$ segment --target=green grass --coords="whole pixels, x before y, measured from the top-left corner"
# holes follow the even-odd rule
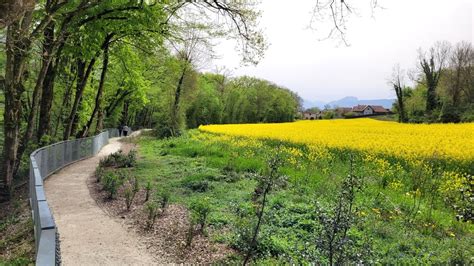
[[[139,138],[139,161],[135,169],[138,176],[145,180],[151,180],[155,187],[169,189],[172,202],[188,206],[190,202],[206,197],[210,199],[213,208],[209,220],[212,233],[209,237],[214,241],[225,243],[237,249],[241,248],[237,237],[240,219],[236,211],[250,204],[257,182],[254,174],[261,172],[266,166],[266,160],[279,146],[292,147],[292,144],[272,141],[264,141],[264,145],[258,148],[234,146],[224,142],[209,142],[192,137],[204,134],[198,131],[192,131],[178,138],[159,140],[149,136]],[[349,231],[350,240],[354,242],[349,251],[352,255],[351,260],[369,263],[453,263],[457,262],[472,263],[474,252],[470,247],[474,246],[473,228],[472,223],[460,222],[455,219],[455,212],[438,199],[434,202],[434,208],[430,208],[429,199],[422,196],[418,212],[410,213],[414,198],[408,195],[410,184],[408,180],[410,172],[406,170],[398,173],[405,184],[400,190],[381,186],[380,178],[372,176],[371,167],[358,160],[355,172],[364,179],[364,186],[356,198],[357,220]],[[316,244],[318,237],[315,233],[319,225],[315,209],[315,205],[331,207],[338,195],[342,178],[349,173],[349,164],[346,156],[336,156],[330,165],[314,165],[301,160],[297,165],[287,164],[280,169],[281,174],[288,176],[288,183],[281,188],[271,192],[263,226],[259,236],[258,257],[257,262],[261,264],[284,263],[307,263],[313,261],[327,262],[327,259]]]

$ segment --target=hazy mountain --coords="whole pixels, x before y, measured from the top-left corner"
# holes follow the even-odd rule
[[[330,105],[332,108],[337,107],[352,107],[358,105],[380,105],[386,108],[390,109],[395,101],[395,99],[385,99],[359,100],[357,97],[349,96],[338,100],[325,103],[326,102],[319,101],[303,100],[303,106],[306,110],[306,108],[315,107],[324,108],[325,105]]]
[[[314,107],[317,107],[322,109],[326,103],[321,101],[313,101],[305,99],[303,99],[303,108],[306,109]]]

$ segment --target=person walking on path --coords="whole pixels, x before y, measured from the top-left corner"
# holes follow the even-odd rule
[[[122,135],[123,129],[124,128],[123,124],[120,124],[117,129],[118,129],[119,133],[119,137],[123,136]]]
[[[131,131],[129,127],[128,126],[124,126],[122,130],[123,134],[123,136],[128,136],[129,132]]]

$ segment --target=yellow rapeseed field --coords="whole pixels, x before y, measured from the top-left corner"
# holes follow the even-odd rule
[[[296,143],[307,144],[313,146],[317,145],[321,147],[351,149],[408,158],[427,157],[433,157],[466,162],[474,160],[474,123],[454,124],[402,124],[393,122],[370,119],[353,119],[347,120],[299,121],[291,123],[211,125],[200,126],[200,130],[208,132],[224,134],[234,136],[241,136],[253,138],[276,139]]]

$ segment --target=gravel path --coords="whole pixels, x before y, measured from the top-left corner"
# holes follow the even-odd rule
[[[138,237],[132,230],[128,230],[117,220],[107,215],[91,197],[88,186],[88,181],[93,173],[101,157],[120,150],[121,144],[116,137],[110,140],[108,145],[104,146],[98,156],[75,163],[65,168],[48,178],[45,183],[46,195],[57,225],[60,236],[62,261],[64,265],[141,265],[160,264],[146,250],[139,242]]]

